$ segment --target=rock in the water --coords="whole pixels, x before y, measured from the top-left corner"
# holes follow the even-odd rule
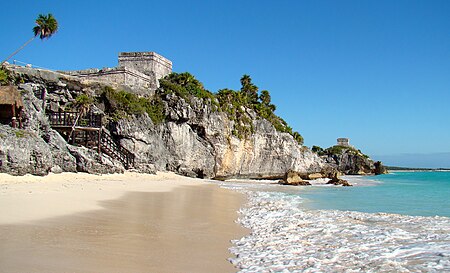
[[[347,181],[347,180],[342,179],[338,179],[336,180],[331,180],[326,183],[329,184],[338,185],[347,186],[354,186]]]
[[[321,173],[313,173],[306,175],[308,176],[308,180],[313,180],[321,178],[324,178],[324,175]]]
[[[332,173],[329,178],[331,179],[326,183],[329,184],[337,185],[348,186],[352,186],[348,181],[343,179],[339,178],[339,172],[335,171],[337,172]]]
[[[378,161],[374,163],[375,169],[374,173],[375,175],[379,175],[388,173],[387,169],[386,168],[382,163],[381,161]]]
[[[296,186],[303,185],[311,185],[310,182],[306,181],[304,181],[299,173],[292,170],[290,170],[285,174],[284,179],[279,181],[279,184],[286,185]]]

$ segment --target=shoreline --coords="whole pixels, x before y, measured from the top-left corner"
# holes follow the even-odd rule
[[[0,271],[11,272],[24,272],[32,269],[36,272],[117,272],[188,272],[228,272],[237,270],[228,260],[232,255],[228,249],[232,247],[231,240],[237,240],[250,232],[237,223],[238,211],[246,200],[243,194],[223,188],[204,180],[188,178],[169,173],[159,173],[155,175],[129,173],[124,174],[102,175],[77,174],[67,173],[42,177],[29,176],[17,177],[0,174],[0,239],[3,243],[0,247]]]
[[[247,194],[249,202],[241,211],[240,223],[253,231],[250,235],[236,241],[231,251],[238,256],[231,261],[239,268],[253,272],[275,271],[326,272],[362,271],[366,270],[395,272],[404,271],[444,271],[450,269],[449,257],[450,253],[450,218],[443,216],[416,216],[379,212],[366,212],[332,209],[317,209],[305,207],[305,196],[302,196],[302,188],[297,188],[296,193],[282,190],[276,185],[258,185],[236,181],[225,186]],[[369,188],[361,185],[361,189]],[[333,186],[337,191],[340,187]]]

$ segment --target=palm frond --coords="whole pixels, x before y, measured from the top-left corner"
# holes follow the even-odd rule
[[[33,29],[33,32],[35,36],[39,35],[40,39],[49,38],[58,31],[58,23],[51,13],[47,15],[40,14],[35,21],[36,25]]]

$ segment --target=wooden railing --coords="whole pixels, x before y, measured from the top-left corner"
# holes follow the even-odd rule
[[[62,134],[66,136],[67,140],[74,144],[96,147],[97,145],[100,150],[98,152],[103,152],[118,160],[128,169],[134,165],[135,161],[135,155],[113,139],[111,135],[102,127],[102,115],[90,113],[79,117],[79,112],[72,111],[74,112],[53,112],[47,113],[51,126],[58,130]],[[95,128],[96,133],[100,133],[100,138],[89,136],[93,131],[91,128]],[[84,132],[81,138],[77,136],[77,132]]]
[[[103,152],[114,158],[115,158],[123,163],[126,169],[127,169],[134,165],[135,159],[135,155],[128,150],[119,143],[115,142],[111,136],[111,135],[107,133],[104,129],[102,129],[101,134],[101,144],[100,146]]]
[[[78,117],[80,112],[72,111],[66,111],[64,112],[53,112],[47,113],[51,126],[67,126],[65,127],[71,126],[86,127],[101,128],[102,124],[102,115],[98,114],[95,114],[91,112],[83,116]],[[75,123],[76,120],[76,125]]]

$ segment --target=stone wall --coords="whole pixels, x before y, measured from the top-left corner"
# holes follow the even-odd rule
[[[75,76],[90,80],[100,81],[105,82],[112,82],[121,85],[125,85],[129,86],[133,88],[135,87],[146,88],[153,90],[159,87],[158,80],[154,76],[141,73],[141,72],[124,67],[119,67],[117,68],[91,69],[65,72],[63,73],[73,76]]]
[[[119,67],[124,67],[132,69],[141,72],[145,74],[150,75],[154,74],[157,80],[164,77],[172,72],[172,62],[160,55],[154,52],[121,52],[119,55]]]
[[[350,147],[349,140],[349,138],[338,138],[337,141],[337,145],[341,146]]]
[[[134,91],[140,91],[135,93],[144,94],[142,93],[151,94],[159,87],[159,79],[164,77],[171,73],[172,73],[172,62],[160,55],[154,52],[123,52],[119,54],[119,66],[114,68],[92,69],[73,71],[63,71],[64,74],[80,77],[85,79],[128,86]],[[146,89],[146,93],[142,91]]]

